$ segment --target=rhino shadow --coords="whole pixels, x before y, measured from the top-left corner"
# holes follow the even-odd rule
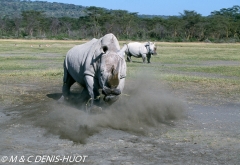
[[[85,109],[88,104],[89,100],[89,96],[85,95],[87,94],[82,92],[76,91],[70,93],[68,100],[64,99],[64,101],[60,101],[62,96],[62,93],[50,93],[46,95],[48,98],[52,99],[57,102],[63,104],[67,105],[68,106],[74,107],[80,110]],[[103,100],[103,95],[101,95],[100,100],[97,104],[97,106],[104,107],[106,107],[106,103]]]
[[[61,98],[62,94],[63,93],[51,93],[46,95],[47,97],[52,99],[55,100],[59,100]]]

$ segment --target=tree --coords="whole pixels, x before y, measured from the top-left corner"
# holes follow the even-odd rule
[[[233,37],[237,38],[239,36],[240,26],[240,6],[239,6],[236,5],[231,8],[224,8],[219,10],[221,11],[215,11],[211,13],[212,18],[215,18],[218,24],[221,25],[225,34],[224,37],[229,38],[230,36]]]
[[[88,8],[87,9],[86,11],[87,15],[85,19],[86,21],[87,19],[87,24],[89,28],[91,31],[91,35],[96,38],[98,38],[102,35],[101,32],[100,20],[101,18],[106,12],[104,8],[99,8],[92,6]]]
[[[224,8],[219,10],[221,11],[215,11],[211,12],[211,15],[220,15],[231,18],[235,20],[236,19],[240,16],[240,6],[236,5],[231,8]]]
[[[72,27],[72,18],[66,17],[64,17],[60,19],[60,21],[63,26],[63,27],[67,33],[68,37],[71,37]]]
[[[60,27],[60,22],[58,18],[52,18],[50,19],[51,21],[50,29],[52,36],[57,35],[58,32]]]
[[[6,23],[4,19],[0,19],[0,25],[1,33],[2,37],[6,28]]]
[[[164,20],[160,18],[153,18],[152,21],[153,21],[152,23],[152,27],[149,32],[151,38],[157,39],[158,40],[163,38],[166,37],[167,33],[167,29],[166,29]]]
[[[184,28],[185,30],[186,39],[188,40],[192,38],[197,36],[196,32],[197,32],[198,28],[197,30],[197,25],[201,20],[201,15],[197,13],[194,11],[192,11],[184,10],[184,13],[180,13],[182,18],[185,22]]]
[[[15,16],[13,19],[15,25],[16,35],[18,39],[19,37],[21,24],[22,22],[22,17],[20,16]]]
[[[34,11],[30,10],[32,11],[23,11],[22,14],[24,26],[26,27],[26,33],[32,37],[33,37],[33,33],[39,30],[41,31],[43,28],[43,27],[41,23],[43,22],[44,18],[43,12],[38,11]]]
[[[168,18],[167,23],[167,28],[168,28],[170,32],[170,36],[174,38],[182,36],[181,35],[183,27],[183,23],[182,18],[174,16],[172,16]]]

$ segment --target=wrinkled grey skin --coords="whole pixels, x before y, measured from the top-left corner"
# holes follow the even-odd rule
[[[105,95],[104,100],[109,103],[111,103],[117,100],[119,95],[121,94],[124,87],[126,74],[126,63],[124,58],[126,46],[120,49],[119,43],[116,37],[112,34],[106,34],[105,36],[99,39],[94,39],[84,44],[76,46],[69,50],[64,61],[64,70],[63,85],[62,90],[64,99],[68,99],[70,92],[70,87],[76,82],[84,88],[83,92],[85,92],[88,97],[91,106],[99,101],[99,95],[100,97],[99,89],[102,89],[103,94]]]
[[[130,62],[132,61],[131,58],[131,56],[133,56],[137,58],[138,58],[142,57],[143,61],[144,64],[146,61],[146,57],[149,64],[150,62],[151,55],[155,55],[156,53],[156,47],[154,43],[150,42],[141,43],[137,42],[134,42],[132,43],[127,44],[127,48],[125,52],[127,56],[127,60]]]

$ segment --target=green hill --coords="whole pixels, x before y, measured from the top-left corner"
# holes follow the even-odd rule
[[[67,17],[78,18],[81,16],[87,15],[85,14],[85,10],[87,8],[80,5],[67,4],[61,3],[52,2],[54,3],[44,1],[16,0],[0,0],[0,17],[2,18],[6,16],[13,17],[17,15],[20,15],[22,11],[34,10],[35,11],[44,11],[45,15],[49,17]]]
[[[0,0],[0,18],[5,18],[3,17],[7,16],[11,18],[19,15],[24,11],[28,11],[32,10],[37,11],[43,11],[46,16],[49,17],[58,17],[56,18],[65,17],[78,18],[82,16],[86,16],[87,14],[86,9],[88,8],[83,6],[79,5],[60,3],[54,2],[41,1],[21,0]],[[154,15],[138,15],[139,17],[144,18],[151,18],[156,17],[167,18],[170,16]],[[111,11],[111,9],[110,9],[106,9],[104,10]],[[95,7],[98,8],[100,7]]]

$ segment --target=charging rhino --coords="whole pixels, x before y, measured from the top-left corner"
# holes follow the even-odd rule
[[[150,62],[151,55],[155,55],[156,53],[156,47],[154,43],[150,42],[142,43],[137,42],[127,43],[127,48],[125,52],[127,55],[127,59],[130,63],[132,61],[131,58],[131,56],[133,56],[137,58],[138,58],[142,57],[143,61],[144,64],[146,59],[146,57],[149,64]]]
[[[99,94],[99,89],[101,89],[104,96],[104,101],[109,103],[113,103],[117,100],[119,95],[121,94],[124,87],[127,67],[126,66],[125,58],[124,58],[126,46],[120,49],[119,43],[116,37],[112,34],[107,34],[99,39],[94,39],[84,44],[76,46],[69,50],[64,61],[64,71],[63,84],[62,91],[64,99],[68,99],[70,94],[70,87],[76,82],[84,88],[83,93],[85,92],[87,96],[91,106],[96,104],[99,100],[100,92]]]

